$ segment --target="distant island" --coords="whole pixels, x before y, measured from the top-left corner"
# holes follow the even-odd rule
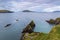
[[[13,11],[5,10],[0,10],[0,13],[13,13]]]
[[[26,10],[21,11],[24,12],[32,12],[34,11]]]
[[[53,11],[56,12],[60,12],[60,11]]]

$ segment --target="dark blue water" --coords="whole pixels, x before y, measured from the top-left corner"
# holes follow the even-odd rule
[[[32,20],[34,20],[34,21],[36,25],[36,26],[34,31],[37,32],[43,32],[48,33],[51,29],[52,28],[51,25],[50,25],[44,20],[48,20],[52,18],[53,19],[58,18],[56,17],[60,17],[60,13],[59,12],[57,13],[58,12],[54,13],[35,13],[29,12],[31,13],[27,12],[23,13],[25,12],[18,12],[16,13],[0,13],[0,40],[20,40],[21,33],[23,29],[24,28],[25,28],[28,23]],[[10,24],[11,22],[12,25],[6,28],[4,27],[6,24]],[[16,21],[17,18],[19,21]]]

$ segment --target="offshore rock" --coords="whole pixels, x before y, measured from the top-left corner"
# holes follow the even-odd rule
[[[32,33],[35,27],[35,23],[32,21],[26,26],[27,27],[23,29],[22,33]]]

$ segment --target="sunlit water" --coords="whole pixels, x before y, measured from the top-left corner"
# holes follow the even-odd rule
[[[52,26],[45,21],[48,20],[52,18],[53,19],[58,18],[56,17],[60,17],[60,13],[59,12],[57,13],[35,13],[29,12],[31,13],[27,12],[23,13],[25,12],[18,12],[16,13],[0,13],[0,40],[20,40],[20,37],[22,33],[21,33],[24,28],[25,28],[27,24],[30,24],[28,23],[32,20],[35,22],[36,26],[34,30],[36,32],[43,32],[47,33],[51,30]],[[9,23],[13,24],[10,26],[5,28],[4,26],[7,24],[11,24]],[[16,21],[17,18],[19,21]]]

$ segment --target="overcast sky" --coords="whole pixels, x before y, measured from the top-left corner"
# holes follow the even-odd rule
[[[60,0],[0,0],[0,9],[6,9],[14,11],[18,12],[16,11],[29,10],[36,11],[41,12],[39,11],[43,12],[47,12],[60,11]]]

